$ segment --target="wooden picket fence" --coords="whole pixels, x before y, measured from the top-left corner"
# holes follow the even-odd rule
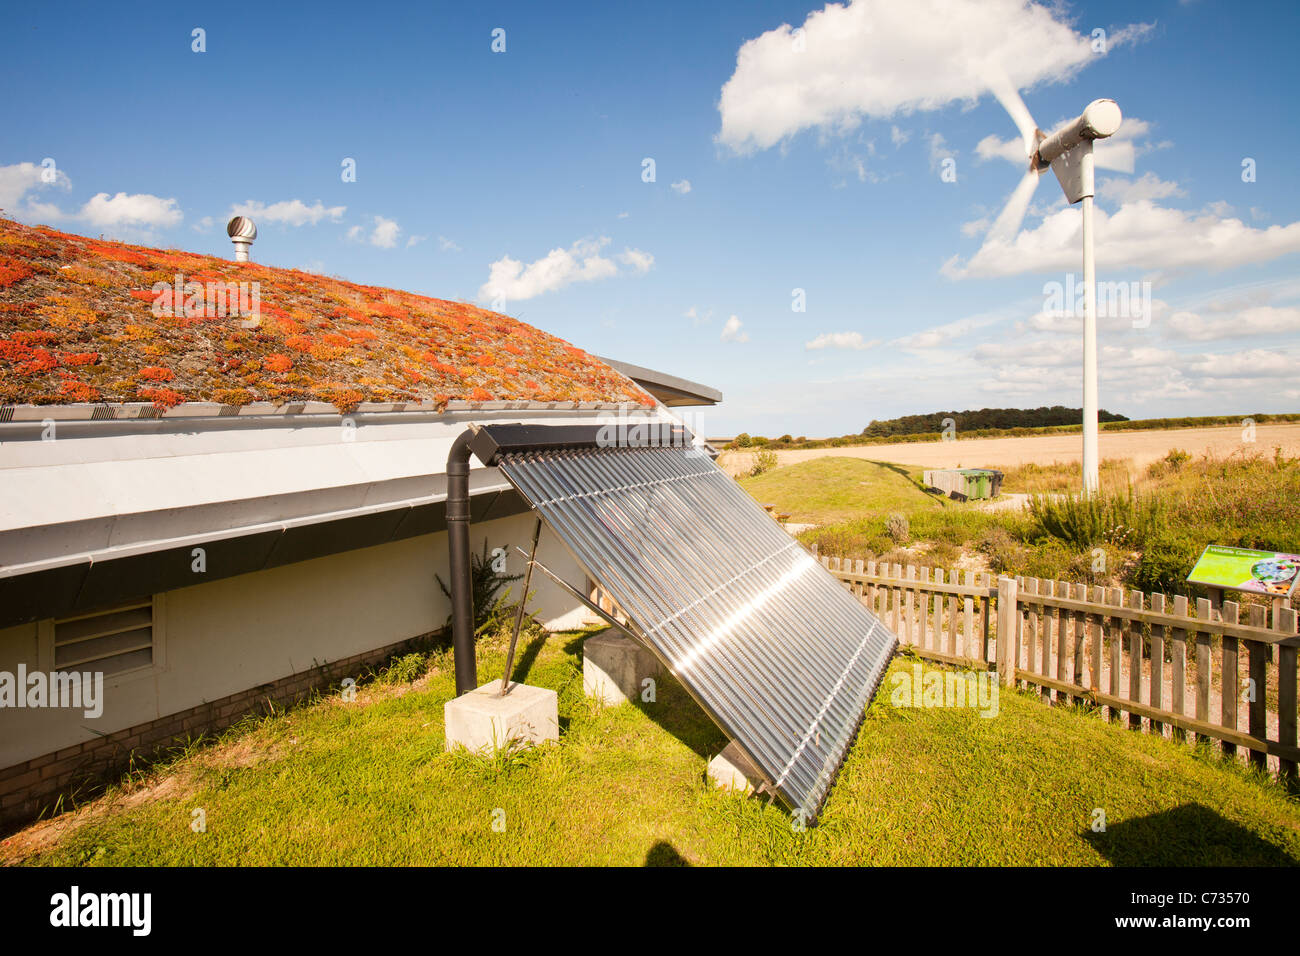
[[[1024,577],[1003,577],[881,562],[822,557],[819,561],[897,634],[903,646],[919,656],[948,664],[997,670],[1004,685],[1036,688],[1047,701],[1089,704],[1103,709],[1108,719],[1180,740],[1202,738],[1218,741],[1226,755],[1245,749],[1252,764],[1274,768],[1295,791],[1300,750],[1297,744],[1297,611],[1278,600],[1270,607],[1178,597]]]

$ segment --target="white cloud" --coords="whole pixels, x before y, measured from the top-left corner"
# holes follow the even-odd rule
[[[395,246],[399,235],[401,231],[400,227],[396,221],[377,215],[374,218],[375,227],[370,237],[369,241],[372,245],[383,248],[391,248]]]
[[[163,228],[178,225],[184,218],[175,198],[164,199],[150,194],[127,194],[122,191],[111,197],[104,191],[92,197],[80,210],[78,217],[92,225],[109,229],[122,227],[133,228]]]
[[[979,391],[1014,397],[1045,394],[1060,395],[1063,389],[1073,393],[1081,386],[1082,343],[1032,339],[1011,343],[984,343],[973,351],[974,358],[988,369],[980,379]],[[1121,391],[1139,384],[1144,388],[1161,392],[1163,397],[1186,394],[1187,388],[1178,369],[1181,358],[1176,352],[1149,346],[1124,347],[1111,345],[1100,347],[1098,358],[1099,378],[1104,387],[1104,404],[1112,408]]]
[[[638,249],[628,248],[617,257],[622,263],[631,267],[637,272],[646,273],[654,264],[654,255]]]
[[[397,222],[378,215],[372,217],[373,228],[367,232],[367,228],[359,224],[350,227],[347,233],[347,238],[354,241],[363,241],[379,248],[394,248],[402,231]]]
[[[267,204],[252,199],[231,207],[230,216],[241,215],[253,218],[259,223],[279,224],[298,227],[309,224],[316,225],[326,219],[336,222],[340,220],[346,211],[346,206],[325,207],[319,199],[311,206],[298,199],[293,199]]]
[[[671,183],[670,187],[680,195],[684,195],[690,193],[692,188],[690,181],[686,179],[683,179],[679,181]]]
[[[1300,307],[1257,306],[1216,317],[1207,318],[1193,312],[1183,311],[1172,314],[1165,323],[1166,330],[1194,341],[1202,341],[1252,335],[1273,335],[1300,332]]]
[[[1028,166],[1028,157],[1023,142],[1019,137],[1003,140],[995,134],[989,134],[980,140],[976,146],[975,153],[978,159],[983,161],[995,158],[1000,158],[1024,168]]]
[[[457,252],[463,251],[457,243],[450,239],[441,235],[437,237],[438,244],[440,251]]]
[[[891,125],[891,132],[890,130],[891,141],[896,148],[906,143],[911,139],[911,132],[901,130],[897,125]]]
[[[617,218],[621,220],[629,217],[630,213],[625,211],[617,214]]]
[[[61,169],[48,170],[43,166],[28,161],[7,166],[0,166],[0,208],[13,215],[35,216],[52,221],[63,216],[53,204],[39,203],[29,197],[26,210],[20,207],[21,200],[30,192],[55,186],[66,191],[71,188],[71,181]]]
[[[943,160],[956,157],[956,152],[948,147],[942,134],[934,133],[929,138],[928,144],[929,148],[929,160],[932,169],[937,169]]]
[[[867,159],[874,154],[874,150],[868,142],[867,154],[863,155],[843,146],[832,153],[827,159],[827,165],[842,177],[850,173],[856,176],[859,182],[867,182],[878,183],[886,179],[867,166]],[[836,189],[846,185],[847,179],[841,178],[836,185]]]
[[[724,342],[730,342],[743,343],[749,341],[749,335],[742,330],[743,323],[734,314],[729,317],[722,330],[720,340]]]
[[[955,339],[965,336],[979,329],[998,324],[1005,321],[1006,316],[998,312],[991,312],[965,317],[928,329],[893,339],[889,344],[905,349],[924,350],[952,344]]]
[[[719,142],[740,153],[768,148],[804,129],[850,130],[867,117],[887,119],[918,110],[936,110],[953,103],[972,104],[986,93],[1015,98],[1015,90],[1068,80],[1094,60],[1089,35],[1076,33],[1060,10],[1014,0],[855,0],[846,6],[833,4],[809,14],[803,25],[804,50],[795,49],[792,26],[784,24],[742,44],[735,71],[721,90]],[[1137,40],[1147,31],[1141,25],[1112,31],[1110,47]]]
[[[805,350],[816,350],[830,348],[840,349],[863,350],[871,348],[879,344],[881,339],[865,340],[859,332],[840,332],[836,333],[821,333],[812,340],[805,343]]]
[[[190,228],[197,232],[206,232],[213,228],[215,221],[210,215],[203,217]]]
[[[44,203],[29,199],[24,207],[17,211],[17,214],[28,220],[36,220],[48,223],[57,221],[66,217],[62,210],[53,203]]]
[[[1175,182],[1162,180],[1153,173],[1147,172],[1135,180],[1114,177],[1101,180],[1097,186],[1097,197],[1121,204],[1143,200],[1156,200],[1171,197],[1185,196],[1185,191]]]
[[[926,349],[935,348],[945,344],[949,344],[949,336],[939,329],[933,329],[922,332],[916,333],[897,340],[896,343],[904,347],[916,349]]]
[[[69,178],[60,168],[26,162],[0,167],[0,206],[10,214],[23,219],[50,222],[68,219],[80,220],[92,226],[119,236],[153,242],[156,238],[150,230],[178,225],[184,218],[176,199],[159,197],[155,195],[99,192],[74,213],[66,213],[53,203],[39,202],[30,194],[53,186],[66,191],[72,187]]]
[[[426,241],[429,237],[425,235],[410,235],[405,244],[406,248],[410,248],[421,242]]]
[[[601,249],[611,241],[607,236],[596,239],[581,239],[568,248],[555,248],[539,260],[526,264],[507,255],[489,265],[489,278],[479,290],[479,299],[486,301],[501,297],[514,301],[520,301],[563,288],[573,283],[599,280],[619,274],[619,269],[615,261],[600,254]],[[618,257],[636,271],[645,271],[653,261],[652,255],[630,248]]]
[[[1203,355],[1190,364],[1190,372],[1216,378],[1264,378],[1293,377],[1296,366],[1296,356],[1280,351],[1269,349],[1250,349],[1232,353]]]
[[[1098,269],[1143,269],[1147,270],[1226,269],[1250,263],[1261,263],[1300,250],[1300,222],[1260,229],[1248,227],[1240,219],[1222,216],[1213,211],[1191,212],[1166,208],[1145,199],[1125,204],[1112,215],[1101,209],[1095,210],[1096,256]],[[1048,215],[1036,228],[1022,231],[1012,240],[990,239],[964,264],[956,255],[945,263],[941,271],[950,278],[995,277],[1050,271],[1064,271],[1076,268],[1081,244],[1079,213],[1072,206]]]
[[[1080,341],[1065,342],[1030,339],[1017,342],[989,342],[977,346],[973,353],[977,360],[995,362],[1015,368],[1044,368],[1071,367],[1080,365],[1082,357],[1082,346]],[[1131,346],[1105,345],[1098,349],[1098,369],[1128,369],[1173,366],[1178,364],[1179,356],[1175,351],[1145,345]]]
[[[683,313],[683,317],[691,319],[692,326],[696,327],[711,322],[714,313],[712,309],[701,314],[697,307],[693,305]]]

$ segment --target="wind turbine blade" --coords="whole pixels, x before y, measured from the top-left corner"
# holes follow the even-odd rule
[[[1026,159],[1030,156],[1036,145],[1038,128],[1024,102],[1014,85],[1004,75],[998,74],[984,77],[990,90],[1014,121],[1022,137]]]
[[[1018,233],[1039,178],[1039,172],[1031,170],[1025,174],[1008,200],[1006,205],[987,233],[985,243],[999,240],[1011,242]]]
[[[1098,167],[1132,174],[1135,168],[1135,150],[1132,142],[1120,140],[1102,139],[1094,142],[1094,164]]]

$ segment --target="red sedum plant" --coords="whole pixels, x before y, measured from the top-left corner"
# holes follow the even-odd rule
[[[151,401],[160,410],[188,401],[233,403],[322,401],[349,412],[362,403],[428,403],[506,401],[630,403],[651,406],[654,401],[632,381],[589,354],[516,319],[473,306],[303,272],[188,253],[92,239],[0,218],[0,405]],[[260,294],[257,315],[214,309],[160,308],[155,283],[172,284],[177,276],[218,291],[228,283],[258,283]]]

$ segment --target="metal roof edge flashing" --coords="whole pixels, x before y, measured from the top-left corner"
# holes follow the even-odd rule
[[[470,449],[484,465],[495,466],[501,455],[528,451],[556,451],[570,449],[601,448],[694,447],[694,436],[686,427],[674,421],[629,422],[623,420],[599,425],[543,425],[516,423],[505,424],[471,425]]]
[[[281,402],[254,402],[244,406],[226,405],[214,402],[186,402],[164,409],[147,402],[114,402],[43,405],[22,404],[0,405],[0,422],[78,421],[237,418],[268,418],[277,419],[314,416],[337,418],[341,416],[428,413],[527,411],[617,411],[645,407],[631,402],[604,402],[508,400],[478,401],[452,400],[442,405],[430,401],[364,402],[346,414],[329,403],[311,400]]]

